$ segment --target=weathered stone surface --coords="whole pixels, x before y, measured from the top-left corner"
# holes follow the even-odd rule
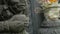
[[[41,0],[37,0],[37,2],[40,6],[38,6],[39,8],[37,11],[40,9],[39,19],[40,21],[39,21],[40,24],[38,24],[40,26],[39,29],[37,29],[39,34],[60,34],[60,20],[57,21],[48,21],[45,19],[45,16],[43,15],[43,11],[41,11],[43,8],[41,7],[41,4],[42,4]],[[42,12],[42,14],[41,13]],[[41,9],[40,8],[41,8]],[[39,13],[39,12],[38,12]]]
[[[0,34],[5,34],[6,32],[8,32],[7,34],[9,33],[9,34],[15,34],[15,33],[17,34],[18,33],[18,34],[28,34],[25,32],[26,31],[25,28],[28,26],[28,23],[29,23],[29,17],[27,17],[25,14],[27,13],[26,8],[27,6],[26,6],[26,2],[27,0],[7,0],[2,2],[3,4],[0,3],[0,32],[5,32],[5,33],[0,33]],[[14,33],[9,33],[9,32],[14,32]],[[13,16],[9,19],[10,16]],[[9,20],[5,20],[5,18]],[[4,17],[1,17],[1,15]],[[4,8],[4,10],[2,8]],[[3,6],[1,7],[1,6]],[[17,8],[15,9],[15,8]],[[1,1],[0,2],[1,2]],[[17,32],[17,33],[16,32]]]
[[[23,23],[28,23],[28,19],[25,18],[28,18],[24,15],[19,15],[21,14],[13,16],[10,20],[6,21],[0,22],[0,33],[2,31],[6,31],[4,30],[14,32],[19,32],[23,31],[25,27],[24,28],[25,24]]]
[[[39,33],[40,34],[60,34],[60,27],[58,28],[40,28]]]

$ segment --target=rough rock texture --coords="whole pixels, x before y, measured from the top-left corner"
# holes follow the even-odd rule
[[[39,5],[38,7],[39,7],[40,10],[40,14],[38,14],[39,15],[39,22],[40,24],[38,24],[39,25],[39,29],[37,29],[39,34],[60,34],[60,20],[57,21],[47,21],[47,20],[45,20],[45,17],[43,11],[41,11],[43,8],[40,6],[42,2],[41,2],[41,0],[40,0],[37,2]],[[40,8],[41,8],[41,9]],[[39,12],[38,13],[39,13]],[[42,13],[41,12],[42,12]]]
[[[60,20],[56,21],[48,21],[42,18],[44,16],[40,16],[40,21],[41,19],[40,26],[39,31],[38,29],[39,34],[60,34]],[[41,14],[40,13],[40,15],[41,15]],[[43,21],[42,22],[42,20],[43,20]]]
[[[25,32],[26,30],[25,29],[27,27],[27,25],[29,23],[29,17],[26,16],[27,13],[27,11],[26,11],[26,7],[28,7],[26,6],[26,2],[27,0],[3,0],[3,2],[1,2],[2,0],[0,1],[1,2],[0,4],[0,34],[5,34],[6,33],[6,34],[26,34],[26,32]],[[8,19],[8,20],[5,20],[5,19]],[[1,6],[3,6],[1,7]],[[2,4],[3,3],[3,4]],[[3,8],[3,9],[2,9]],[[10,17],[10,18],[9,18]],[[26,26],[26,27],[25,26]]]
[[[21,14],[13,16],[10,20],[6,21],[0,22],[0,32],[16,32],[14,33],[19,32],[20,32],[24,31],[25,27],[24,28],[25,24],[25,23],[29,23],[27,17],[24,15],[19,15]]]

